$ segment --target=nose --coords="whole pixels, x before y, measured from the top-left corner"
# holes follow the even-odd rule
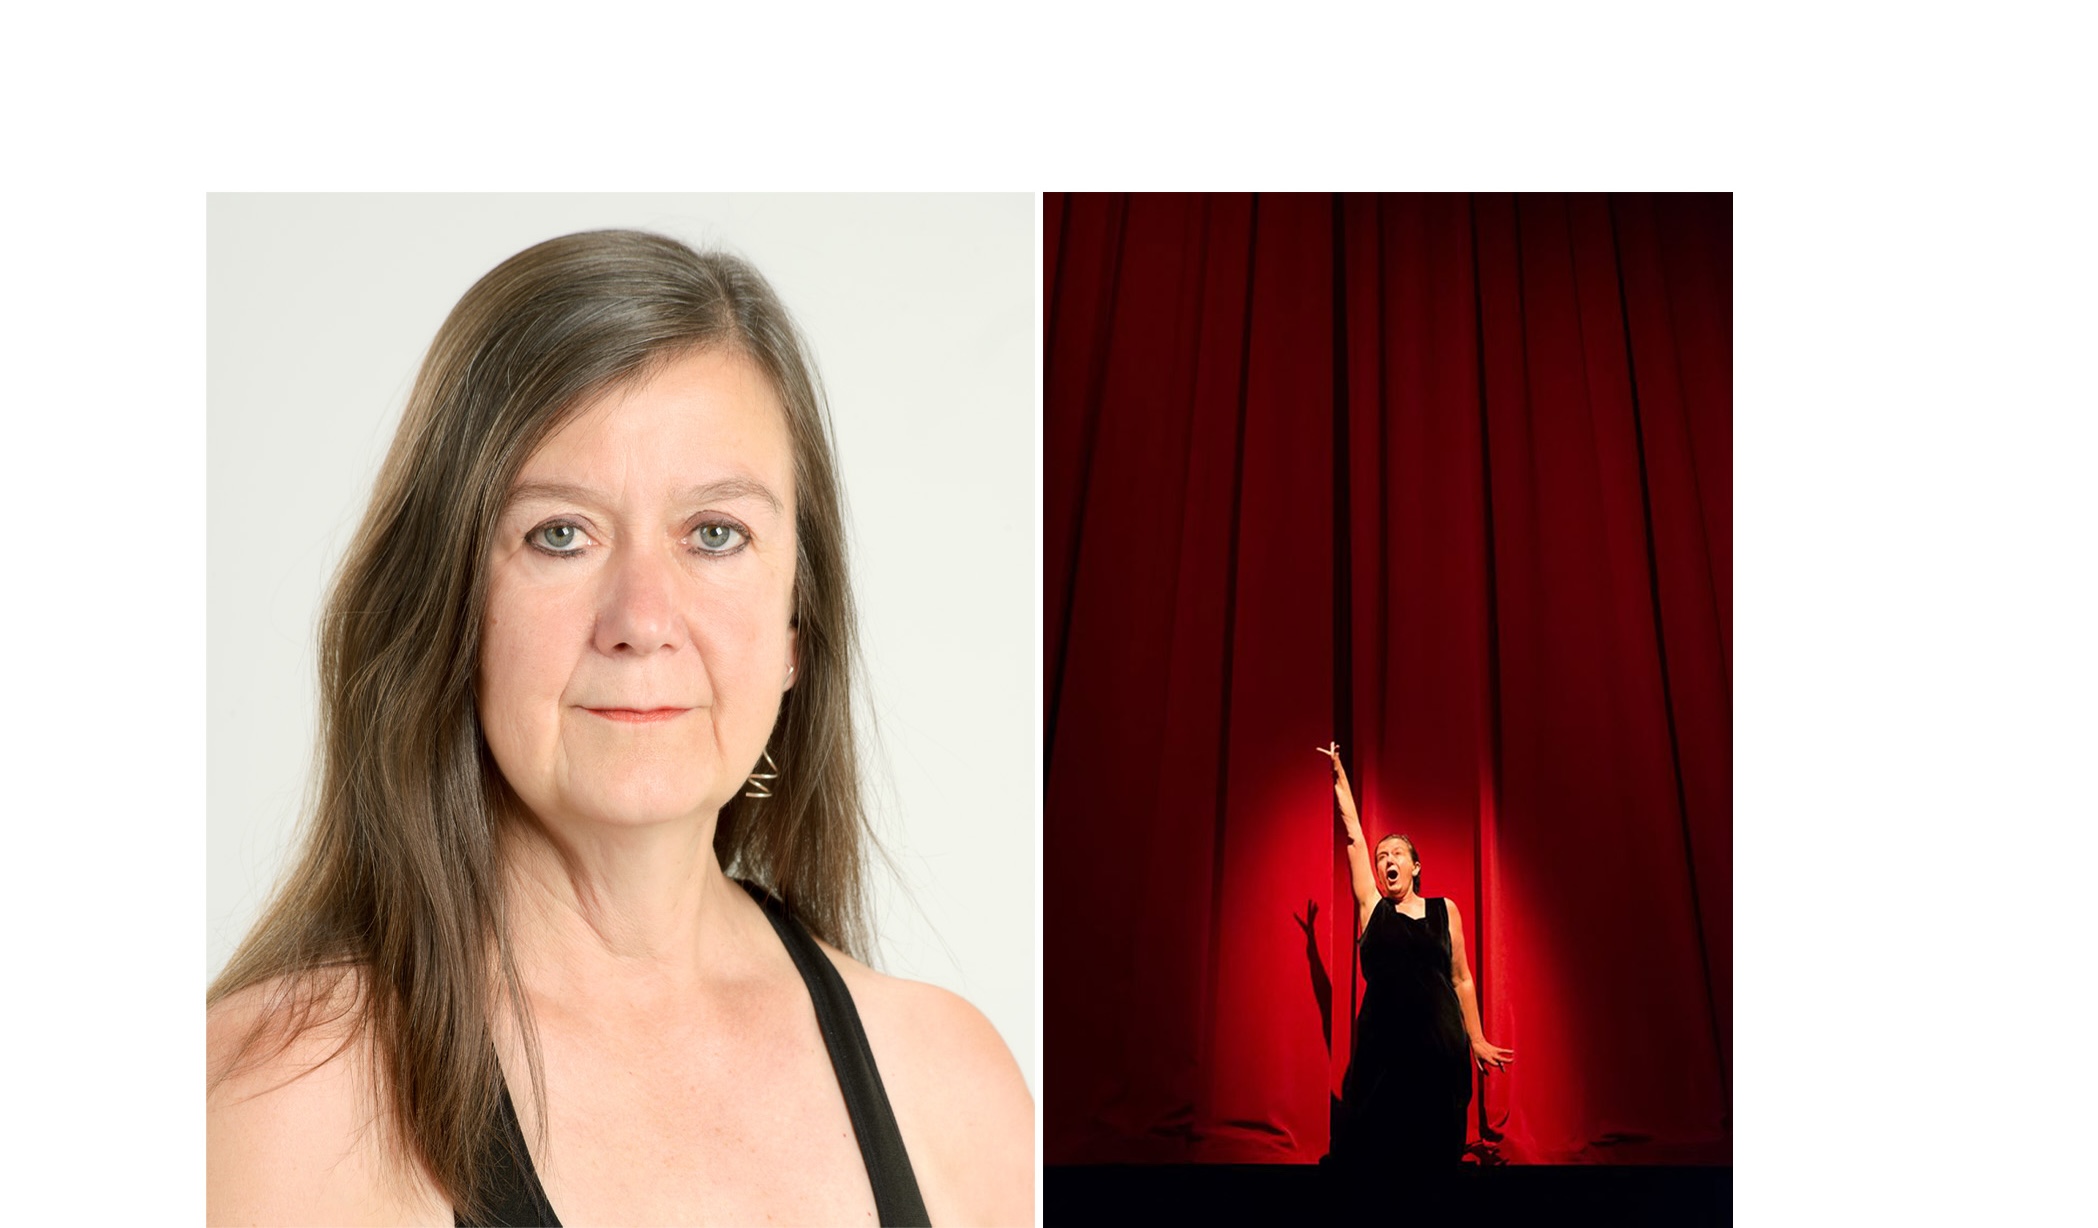
[[[648,655],[658,651],[673,651],[684,643],[684,627],[677,600],[678,563],[663,550],[631,546],[614,550],[600,579],[602,585],[595,634],[596,648],[607,655]]]

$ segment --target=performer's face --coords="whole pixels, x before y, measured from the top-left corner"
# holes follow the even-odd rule
[[[1410,887],[1419,867],[1405,841],[1393,836],[1381,842],[1376,851],[1375,872],[1380,893],[1389,898],[1395,898]]]

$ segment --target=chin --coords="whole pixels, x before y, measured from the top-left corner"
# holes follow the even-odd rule
[[[666,823],[717,813],[722,801],[707,782],[688,780],[666,780],[650,774],[601,782],[594,787],[571,791],[561,799],[560,811],[585,819],[616,826],[640,827]]]

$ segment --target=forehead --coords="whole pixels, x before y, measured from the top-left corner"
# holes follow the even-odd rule
[[[1395,854],[1408,853],[1409,849],[1402,837],[1394,835],[1386,837],[1377,845],[1377,850],[1380,854],[1389,852]]]
[[[773,491],[783,503],[791,500],[792,455],[785,411],[770,380],[753,360],[738,351],[712,349],[686,354],[665,362],[641,380],[607,390],[583,406],[528,459],[518,475],[517,483],[571,483],[638,497],[723,481],[755,482]]]

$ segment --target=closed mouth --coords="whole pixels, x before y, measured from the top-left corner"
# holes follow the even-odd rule
[[[626,723],[654,723],[671,720],[691,710],[679,707],[665,707],[645,709],[625,708],[587,708],[583,710],[606,719]]]

